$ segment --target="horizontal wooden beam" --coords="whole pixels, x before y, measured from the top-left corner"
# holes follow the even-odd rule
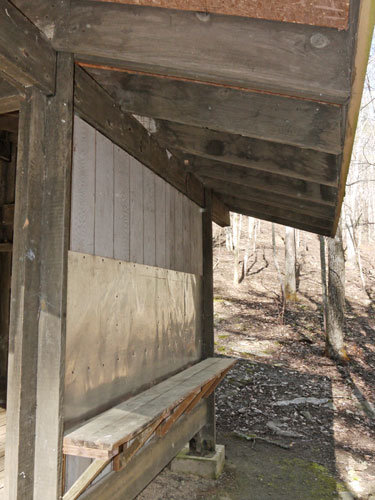
[[[188,197],[200,206],[204,206],[204,192],[202,183],[191,173],[187,171],[181,163],[172,155],[162,148],[141,123],[132,116],[123,112],[109,95],[81,68],[77,67],[75,74],[75,93],[74,97],[75,109],[79,116],[106,136],[112,141]]]
[[[335,206],[336,200],[337,190],[330,186],[326,186],[315,183],[302,180],[293,179],[288,177],[255,170],[244,167],[231,165],[191,156],[185,166],[199,177],[210,178],[220,180],[222,186],[226,183],[233,183],[236,187],[236,192],[246,191],[247,188],[253,188],[272,193],[283,195],[302,200],[306,200],[325,205]]]
[[[339,31],[327,28],[218,15],[202,16],[193,12],[96,2],[82,0],[72,3],[69,21],[58,26],[53,42],[56,49],[74,52],[80,61],[111,64],[129,69],[235,86],[309,98],[316,100],[338,103],[346,102],[350,94],[350,72],[349,63],[353,30]],[[356,11],[355,1],[351,11]]]
[[[146,6],[201,12],[203,16],[213,13],[236,16],[249,17],[253,18],[321,26],[332,27],[339,29],[347,29],[349,13],[349,0],[323,0],[317,3],[313,2],[304,3],[296,2],[287,2],[283,0],[275,2],[264,2],[264,0],[227,2],[218,0],[100,0],[92,0],[97,1]]]
[[[0,115],[6,113],[13,112],[19,110],[21,103],[24,99],[24,95],[17,89],[10,84],[4,79],[0,77]]]
[[[7,0],[0,0],[0,63],[1,71],[20,84],[24,86],[29,86],[34,85],[47,95],[54,94],[55,88],[56,64],[56,54],[52,47],[35,25],[30,22],[24,15]]]
[[[342,110],[340,106],[319,103],[276,95],[225,88],[193,82],[146,76],[108,69],[86,67],[91,75],[110,93],[126,112],[149,117],[235,134],[337,154],[342,151],[342,135],[341,128]]]
[[[230,213],[228,207],[224,204],[220,198],[219,199],[214,193],[212,196],[212,216],[215,223],[222,227],[227,227],[231,225],[230,217]]]
[[[327,185],[337,186],[340,158],[338,156],[267,141],[260,140],[224,132],[220,132],[201,127],[188,126],[180,123],[157,120],[156,125],[156,131],[155,136],[159,143],[166,147],[173,145],[173,149],[210,159],[236,165],[244,166],[258,170],[274,173]]]
[[[289,210],[278,209],[265,205],[260,204],[257,202],[253,202],[238,200],[235,205],[230,207],[232,212],[234,212],[283,225],[292,227],[314,233],[329,236],[334,221],[327,219],[328,220],[312,217],[307,217]],[[227,200],[226,197],[222,197],[223,201]]]
[[[217,193],[217,196],[224,200],[229,210],[236,204],[236,200],[255,202],[271,206],[280,209],[291,210],[309,216],[314,216],[320,218],[334,218],[335,210],[335,206],[324,205],[314,202],[288,196],[276,194],[246,186],[239,186],[238,184],[226,182],[224,183],[219,180],[206,177],[202,177],[203,182]]]

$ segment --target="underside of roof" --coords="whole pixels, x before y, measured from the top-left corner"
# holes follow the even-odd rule
[[[138,117],[161,146],[178,159],[185,169],[213,191],[229,210],[325,235],[334,235],[341,209],[374,22],[374,9],[372,0],[322,0],[318,2],[243,0],[232,1],[216,0],[72,0],[69,10],[40,1],[31,3],[24,0],[14,0],[14,4],[49,37],[55,50],[74,52],[76,61],[116,102],[125,113]]]

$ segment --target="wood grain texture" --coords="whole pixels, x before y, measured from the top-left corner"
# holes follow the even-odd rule
[[[95,226],[94,255],[99,255],[105,257],[113,257],[114,253],[114,156],[113,143],[100,133],[96,132],[95,163]]]
[[[144,170],[141,164],[135,159],[131,158],[130,161],[130,261],[142,264],[144,261],[144,235],[143,196],[143,180]]]
[[[61,490],[61,449],[63,426],[62,407],[65,347],[66,288],[69,229],[71,153],[72,149],[73,93],[73,61],[70,55],[60,54],[57,63],[57,83],[55,96],[46,99],[36,87],[28,88],[20,112],[20,130],[18,147],[13,274],[10,337],[9,380],[8,419],[6,454],[6,497],[28,499],[45,497],[57,499]]]
[[[152,138],[146,129],[134,117],[122,112],[113,99],[82,69],[77,68],[75,86],[75,109],[79,116],[107,137],[113,142],[165,180],[185,194],[198,204],[203,204],[203,187],[197,180],[191,190],[190,176],[174,156],[169,157],[166,150],[160,147],[156,140]]]
[[[1,70],[11,78],[23,86],[27,86],[34,85],[46,94],[53,94],[55,90],[56,64],[56,53],[41,33],[13,4],[6,0],[0,0],[0,56]]]
[[[278,209],[270,206],[266,206],[258,203],[250,202],[247,199],[245,203],[240,199],[236,199],[236,204],[231,206],[231,211],[272,222],[286,226],[288,226],[318,234],[328,236],[332,224],[332,220],[313,217],[306,218],[306,216],[294,212],[290,210]],[[263,216],[259,215],[263,212]]]
[[[335,155],[320,152],[309,149],[304,149],[268,141],[264,141],[224,132],[220,132],[201,127],[188,126],[180,123],[163,121],[159,120],[157,124],[157,130],[155,137],[161,145],[177,150],[182,153],[181,159],[184,159],[183,153],[191,154],[205,158],[273,173],[309,181],[313,181],[328,185],[337,186],[338,182],[339,158]]]
[[[175,238],[175,201],[177,192],[169,184],[166,187],[166,263],[168,268],[172,269],[176,269]]]
[[[212,203],[212,190],[206,187],[205,192],[205,207],[202,216],[202,270],[203,274],[202,279],[203,284],[202,303],[202,359],[209,358],[214,355],[214,294],[213,271],[213,246],[212,223],[213,208]],[[205,424],[190,443],[190,448],[197,451],[205,453],[214,451],[216,447],[216,423],[215,400],[215,394],[212,394],[207,401],[207,420]]]
[[[38,315],[38,376],[37,381],[35,458],[33,498],[58,498],[61,492],[62,482],[62,456],[65,363],[66,327],[67,276],[70,223],[73,126],[73,102],[74,68],[73,57],[69,54],[57,54],[56,91],[55,95],[47,99],[44,145],[45,163],[43,209],[42,208],[41,268],[40,305]],[[27,356],[32,357],[31,353],[27,351]]]
[[[258,202],[265,205],[269,205],[279,209],[290,210],[297,212],[306,216],[314,216],[328,219],[333,218],[335,211],[335,206],[331,205],[325,205],[318,202],[314,202],[268,192],[248,187],[243,188],[237,185],[228,183],[223,184],[219,181],[212,179],[205,179],[206,184],[214,189],[217,188],[218,195],[222,201],[230,208],[237,205],[235,204],[240,201],[244,207],[247,200],[254,203]]]
[[[245,0],[140,0],[94,0],[96,1],[145,6],[157,7],[182,10],[196,11],[202,13],[202,19],[204,19],[204,14],[213,13],[235,16],[247,17],[277,21],[331,27],[339,29],[347,29],[348,24],[349,0],[324,0],[318,3],[312,2],[287,2],[280,0],[269,3],[259,0],[250,2]]]
[[[122,260],[129,261],[130,257],[130,156],[118,146],[114,146],[114,258]]]
[[[171,429],[164,437],[154,439],[149,445],[139,452],[123,471],[111,474],[104,479],[82,496],[82,500],[95,500],[99,498],[102,500],[122,500],[125,498],[131,499],[135,498],[156,475],[170,462],[189,439],[205,424],[207,416],[207,409],[206,402],[202,402],[189,416],[183,416]]]
[[[183,246],[183,198],[180,192],[175,192],[175,218],[175,243],[174,247],[175,257],[175,270],[180,271],[184,271]]]
[[[64,439],[64,447],[74,446],[88,448],[94,450],[102,450],[111,451],[130,441],[146,429],[161,417],[165,418],[182,402],[193,393],[197,393],[206,384],[215,380],[236,363],[233,359],[214,358],[210,357],[183,370],[151,388],[104,412],[99,414],[67,434]]]
[[[196,175],[203,179],[211,178],[221,182],[216,182],[216,188],[218,192],[224,190],[228,194],[234,195],[246,192],[247,187],[257,189],[271,193],[275,193],[303,200],[334,206],[336,202],[337,189],[331,186],[327,186],[312,182],[308,182],[303,180],[289,178],[281,175],[258,171],[239,166],[235,166],[209,160],[191,158],[189,165]],[[230,187],[234,190],[229,193]]]
[[[350,94],[350,39],[354,37],[351,31],[339,31],[326,28],[217,15],[212,15],[203,23],[195,13],[164,9],[91,2],[82,0],[73,3],[70,18],[67,25],[58,30],[54,39],[54,46],[60,50],[75,51],[79,60],[108,64],[133,70],[267,91],[338,103],[346,102]]]
[[[95,130],[80,118],[76,116],[74,121],[72,188],[71,228],[70,245],[70,249],[79,252],[94,254],[95,210]]]
[[[155,202],[155,174],[145,167],[143,167],[143,226],[144,230],[143,235],[143,246],[144,264],[154,266],[156,265],[156,225]]]
[[[43,157],[44,125],[46,106],[46,100],[38,90],[30,88],[26,92],[26,98],[21,107],[17,165],[16,204],[14,227],[15,232],[13,254],[14,267],[12,277],[12,300],[9,339],[9,349],[13,354],[9,358],[8,400],[7,409],[8,418],[5,469],[10,472],[6,474],[5,497],[33,499],[35,436],[36,417],[35,413],[37,382],[37,366],[40,277],[41,248],[39,244],[42,227],[41,220],[43,191],[40,180],[44,177],[43,164],[39,159]],[[27,230],[22,229],[28,220]],[[31,217],[31,213],[38,216]]]
[[[167,217],[166,204],[166,192],[167,184],[160,177],[156,176],[155,179],[155,208],[156,230],[155,228],[156,236],[156,266],[159,267],[166,268],[167,259],[166,250],[166,221]]]
[[[224,88],[188,81],[177,81],[170,79],[126,73],[116,70],[88,68],[91,74],[116,100],[124,111],[141,115],[197,127],[206,127],[212,130],[241,135],[267,141],[271,141],[336,154],[342,151],[342,133],[341,128],[342,110],[339,106],[263,93]]]
[[[7,81],[0,77],[0,113],[8,113],[19,110],[21,103],[24,98],[24,94],[14,87],[7,82]]]

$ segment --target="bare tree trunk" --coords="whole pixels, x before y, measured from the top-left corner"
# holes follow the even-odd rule
[[[347,361],[348,359],[344,344],[344,327],[345,319],[344,315],[345,303],[345,264],[341,225],[341,222],[338,227],[336,237],[328,239],[328,305],[326,343],[326,352],[332,358]]]
[[[272,242],[273,258],[275,267],[277,271],[277,275],[279,280],[281,290],[282,302],[284,306],[285,304],[285,291],[284,282],[281,274],[280,269],[277,258],[276,251],[275,227],[274,223],[273,222],[272,225]]]
[[[320,250],[321,272],[322,294],[323,313],[324,329],[325,334],[327,331],[327,312],[328,306],[327,283],[326,260],[326,250],[325,239],[323,236],[319,236],[320,244]]]
[[[233,233],[234,255],[234,271],[233,278],[234,284],[239,284],[239,267],[240,245],[241,230],[242,222],[242,215],[234,214],[233,221]]]
[[[285,227],[285,300],[287,301],[296,302],[297,298],[296,277],[296,246],[295,229],[289,227]]]

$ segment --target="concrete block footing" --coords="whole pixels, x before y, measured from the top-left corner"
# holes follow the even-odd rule
[[[223,470],[225,461],[225,449],[224,445],[216,445],[215,452],[208,456],[198,456],[189,454],[189,447],[187,444],[171,462],[170,467],[173,472],[191,474],[208,479],[217,479],[221,474]]]

